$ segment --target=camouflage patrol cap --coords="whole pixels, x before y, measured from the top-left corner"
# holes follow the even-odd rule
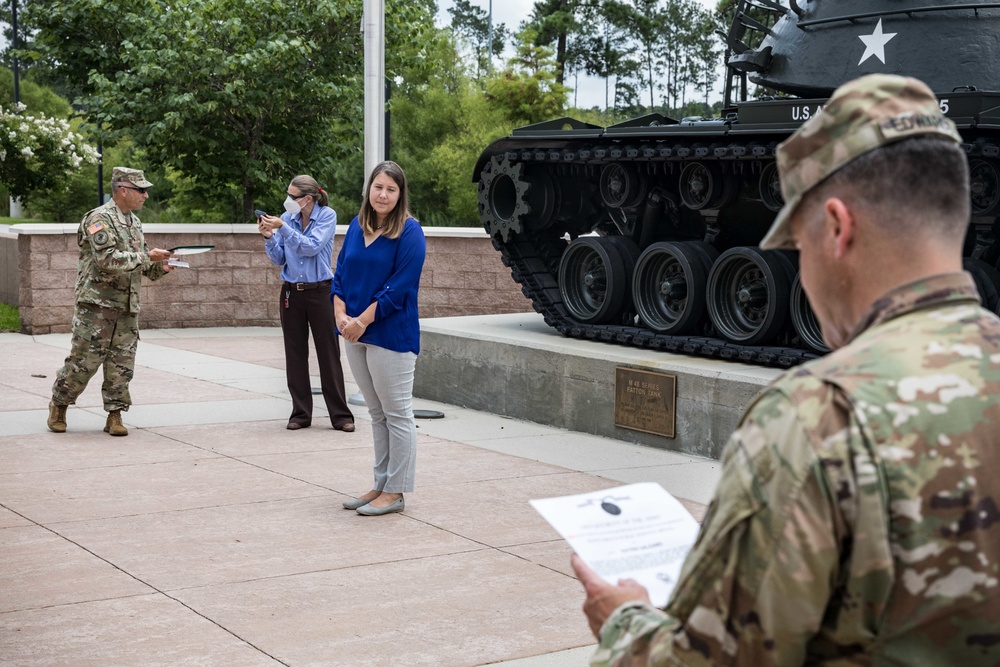
[[[953,122],[942,114],[937,98],[925,84],[913,78],[879,74],[865,76],[840,86],[833,94],[821,112],[815,115],[778,146],[776,157],[784,204],[760,246],[766,249],[793,249],[794,245],[789,220],[805,194],[829,176],[853,160],[881,146],[918,135],[933,135],[961,143],[961,138]]]
[[[153,187],[153,184],[145,179],[144,172],[140,170],[122,167],[113,167],[112,182],[127,182],[143,188]]]

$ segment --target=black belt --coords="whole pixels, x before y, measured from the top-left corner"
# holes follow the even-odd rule
[[[285,282],[284,286],[289,289],[293,289],[296,291],[301,291],[310,290],[327,287],[327,288],[331,286],[332,282],[331,280],[326,280],[324,281],[309,283],[291,283]]]

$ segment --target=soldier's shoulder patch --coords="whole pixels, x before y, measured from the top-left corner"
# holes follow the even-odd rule
[[[102,246],[108,242],[108,235],[106,231],[104,231],[102,226],[102,230],[93,235],[93,239],[94,243],[98,246]]]
[[[102,221],[99,220],[90,225],[87,229],[89,235],[93,235],[99,232],[104,229],[104,225]]]

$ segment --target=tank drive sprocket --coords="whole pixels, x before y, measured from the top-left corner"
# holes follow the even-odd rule
[[[494,155],[481,173],[478,191],[478,207],[480,218],[488,234],[492,237],[500,235],[504,241],[509,241],[511,233],[517,234],[523,232],[523,222],[530,213],[529,194],[532,185],[522,174],[525,165],[518,163],[513,165],[506,155]]]

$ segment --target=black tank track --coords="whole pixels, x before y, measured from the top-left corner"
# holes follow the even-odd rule
[[[566,246],[561,233],[550,229],[534,230],[528,229],[511,233],[506,241],[499,235],[493,235],[493,246],[502,254],[502,261],[545,322],[564,336],[662,351],[690,356],[720,359],[776,368],[790,368],[820,356],[811,350],[782,346],[748,346],[713,337],[662,334],[643,327],[624,324],[587,324],[572,320],[563,304],[557,280],[560,257]],[[773,160],[775,141],[765,139],[745,141],[725,136],[707,136],[694,138],[689,136],[671,141],[661,138],[634,138],[588,143],[580,149],[567,146],[565,141],[533,141],[506,153],[516,161],[527,164],[596,166],[617,161],[625,163],[712,161]],[[980,137],[963,146],[970,159],[978,157],[995,158],[1000,152],[996,142]]]

